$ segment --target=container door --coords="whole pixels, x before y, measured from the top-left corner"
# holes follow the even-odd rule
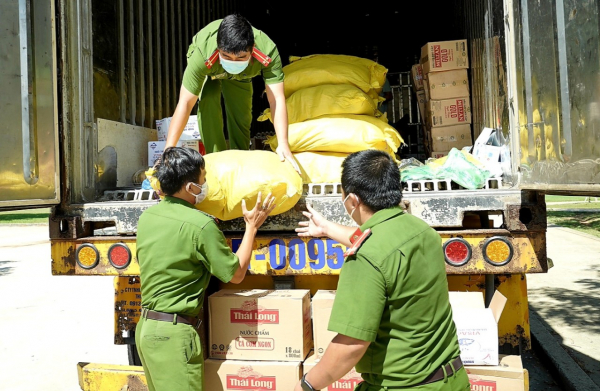
[[[600,194],[600,3],[596,1],[580,0],[545,2],[534,0],[505,0],[506,9],[512,26],[506,29],[507,56],[512,59],[509,71],[511,102],[513,113],[511,120],[512,134],[520,155],[515,163],[521,174],[521,187],[559,194]]]
[[[54,21],[54,0],[2,0],[0,4],[0,176],[0,209],[13,209],[56,204],[59,202],[58,141],[56,82],[55,40]]]

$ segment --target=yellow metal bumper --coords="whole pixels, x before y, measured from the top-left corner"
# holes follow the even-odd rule
[[[148,389],[146,380],[142,366],[131,366],[117,365],[86,363],[81,362],[77,364],[79,384],[83,391],[104,391],[108,390],[115,391],[147,391]]]
[[[446,264],[446,270],[448,275],[538,273],[547,271],[545,234],[541,232],[511,232],[504,230],[481,230],[479,231],[466,231],[440,232],[442,243],[455,238],[460,238],[468,243],[472,250],[471,260],[460,266]],[[331,239],[317,238],[300,238],[294,234],[274,236],[260,236],[256,238],[248,274],[271,276],[323,276],[338,275],[343,264],[345,246]],[[116,237],[85,237],[78,239],[55,239],[51,241],[52,271],[53,275],[94,275],[139,276],[139,266],[136,256],[136,244],[135,237],[128,238]],[[496,237],[505,238],[513,248],[511,261],[504,265],[494,265],[484,261],[483,248],[487,240]],[[126,246],[132,257],[131,262],[126,267],[116,268],[109,262],[108,251],[116,242]],[[82,268],[77,262],[77,250],[81,245],[92,246],[97,250],[98,262],[94,267]],[[231,237],[226,240],[234,252],[239,248],[241,238]]]

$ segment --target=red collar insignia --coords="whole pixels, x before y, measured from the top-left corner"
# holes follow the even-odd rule
[[[356,254],[356,253],[362,244],[371,234],[371,230],[370,228],[363,232],[359,228],[351,235],[350,240],[352,246],[346,250],[343,257],[347,257]]]
[[[218,48],[205,62],[205,66],[209,69],[213,68],[212,67],[216,62],[219,57],[219,53]]]
[[[252,57],[259,61],[262,65],[267,66],[272,62],[272,59],[268,56],[260,51],[255,47],[254,46],[252,53]]]

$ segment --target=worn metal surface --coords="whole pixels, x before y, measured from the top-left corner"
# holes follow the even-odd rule
[[[443,243],[452,238],[462,238],[471,246],[472,256],[470,260],[464,265],[460,266],[446,265],[447,274],[481,274],[522,273],[545,273],[548,269],[547,263],[546,242],[546,237],[545,232],[509,232],[505,230],[473,230],[469,231],[439,231]],[[511,261],[502,266],[493,265],[485,261],[483,254],[483,248],[487,238],[500,237],[506,238],[513,247],[514,251]]]
[[[501,214],[504,226],[514,230],[544,230],[545,211],[544,200],[534,192],[525,192],[511,189],[484,190],[466,190],[447,192],[432,192],[406,193],[403,198],[408,205],[408,212],[420,218],[436,229],[463,227],[465,215],[469,213],[493,212]],[[135,234],[139,217],[144,210],[158,202],[156,199],[149,201],[117,201],[76,204],[70,205],[62,211],[65,216],[79,216],[83,223],[96,223],[107,222],[115,226],[116,234],[123,235]],[[306,219],[301,211],[306,210],[306,202],[310,203],[314,209],[323,214],[328,220],[345,225],[356,225],[345,212],[341,197],[323,196],[302,196],[295,206],[282,214],[269,217],[261,228],[261,232],[293,232],[298,226],[298,222]],[[242,218],[218,222],[220,229],[225,232],[244,232],[245,224]],[[524,208],[528,212],[520,212]]]
[[[79,362],[77,366],[79,385],[82,391],[102,391],[109,390],[148,391],[147,381],[142,366],[136,366],[115,365]]]
[[[0,39],[0,132],[3,147],[0,157],[0,208],[8,208],[58,204],[60,196],[60,178],[57,172],[58,164],[58,124],[56,86],[56,63],[54,1],[34,2],[24,0],[0,1],[0,24],[2,31]]]
[[[114,278],[115,301],[114,302],[114,344],[125,344],[128,340],[130,341],[138,321],[141,314],[141,285],[139,277],[135,276],[129,277],[124,277],[118,276]]]

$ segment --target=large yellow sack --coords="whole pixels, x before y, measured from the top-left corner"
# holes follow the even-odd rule
[[[284,84],[285,96],[289,97],[298,90],[326,84],[352,84],[375,99],[383,87],[388,69],[374,61],[369,59],[347,55],[327,54],[316,54],[302,57],[290,56],[290,63],[283,68],[285,79]]]
[[[301,169],[302,175],[302,180],[304,184],[313,183],[341,183],[341,178],[342,164],[344,159],[350,154],[348,153],[326,152],[301,152],[293,154]]]
[[[263,201],[270,192],[276,199],[276,205],[271,215],[281,214],[292,208],[301,197],[303,185],[302,179],[289,162],[281,162],[278,155],[274,152],[262,150],[226,150],[205,155],[206,168],[209,191],[206,199],[195,207],[221,220],[228,220],[243,217],[241,203],[244,198],[248,209],[252,209],[256,204],[258,192],[262,193]],[[152,188],[160,187],[156,180]]]
[[[286,104],[288,115],[288,123],[292,124],[316,118],[320,116],[331,114],[350,114],[378,116],[383,114],[377,109],[377,102],[360,89],[350,84],[326,84],[302,89],[297,91],[286,100]],[[258,121],[264,121],[268,119],[272,122],[271,112],[268,107],[258,119]]]
[[[398,132],[387,123],[373,117],[361,115],[348,115],[344,117],[340,115],[336,117],[327,116],[288,125],[288,141],[291,151],[295,153],[308,151],[317,152],[336,152],[351,153],[366,149],[376,149],[385,151],[393,155],[403,142]],[[278,145],[277,136],[273,135],[265,141],[274,152]]]

